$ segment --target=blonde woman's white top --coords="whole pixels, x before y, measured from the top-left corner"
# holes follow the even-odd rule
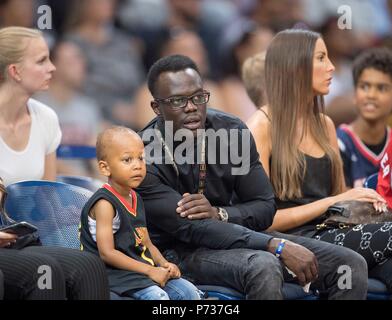
[[[41,180],[44,174],[45,156],[55,151],[59,145],[61,140],[61,132],[57,115],[54,111],[47,106],[33,99],[29,99],[27,104],[31,117],[31,125],[28,143],[25,149],[20,151],[16,151],[9,147],[0,136],[0,174],[6,186],[12,183],[24,180]]]

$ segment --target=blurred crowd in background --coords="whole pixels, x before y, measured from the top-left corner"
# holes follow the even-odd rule
[[[351,121],[355,116],[351,64],[354,57],[368,47],[385,46],[392,48],[392,0],[154,0],[0,0],[0,27],[11,26],[37,27],[39,5],[49,5],[52,13],[52,29],[43,31],[51,49],[52,60],[57,68],[49,90],[35,97],[57,111],[63,135],[62,144],[94,145],[97,133],[103,128],[112,124],[122,124],[137,130],[143,128],[154,116],[150,106],[151,96],[145,83],[146,73],[153,62],[163,56],[177,53],[189,56],[197,63],[206,80],[205,87],[211,91],[210,106],[235,115],[246,121],[256,109],[247,95],[241,80],[241,65],[248,57],[266,50],[275,33],[284,29],[295,27],[307,28],[321,33],[327,46],[330,58],[336,67],[329,94],[326,98],[326,110],[337,126],[342,123]],[[92,168],[75,165],[64,165],[58,172],[83,175]],[[340,29],[338,22],[344,14],[353,21],[345,21],[352,29]],[[350,13],[343,10],[349,7]]]

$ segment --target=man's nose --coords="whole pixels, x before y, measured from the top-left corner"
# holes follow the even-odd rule
[[[192,101],[192,99],[188,99],[187,103],[184,109],[185,112],[193,112],[197,111],[198,108],[197,107]]]

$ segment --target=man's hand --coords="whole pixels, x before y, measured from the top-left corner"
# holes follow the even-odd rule
[[[297,277],[300,285],[303,286],[310,282],[314,282],[318,277],[318,265],[317,260],[315,256],[311,251],[304,247],[287,240],[283,249],[280,257],[285,266],[291,270]],[[269,244],[268,251],[274,254],[277,247],[282,239],[273,238]]]
[[[200,194],[193,194],[185,193],[182,199],[178,203],[178,207],[176,211],[182,216],[180,217],[186,217],[190,219],[203,219],[210,218],[219,219],[218,209],[212,206],[211,205],[208,200],[204,195]]]

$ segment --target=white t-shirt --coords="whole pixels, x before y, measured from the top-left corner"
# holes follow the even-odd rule
[[[33,99],[29,99],[27,104],[31,117],[31,126],[29,140],[25,149],[21,151],[16,151],[12,149],[0,138],[0,177],[2,177],[5,185],[24,180],[41,180],[44,174],[45,156],[55,151],[59,145],[61,140],[61,132],[57,115],[54,111],[47,106]]]

